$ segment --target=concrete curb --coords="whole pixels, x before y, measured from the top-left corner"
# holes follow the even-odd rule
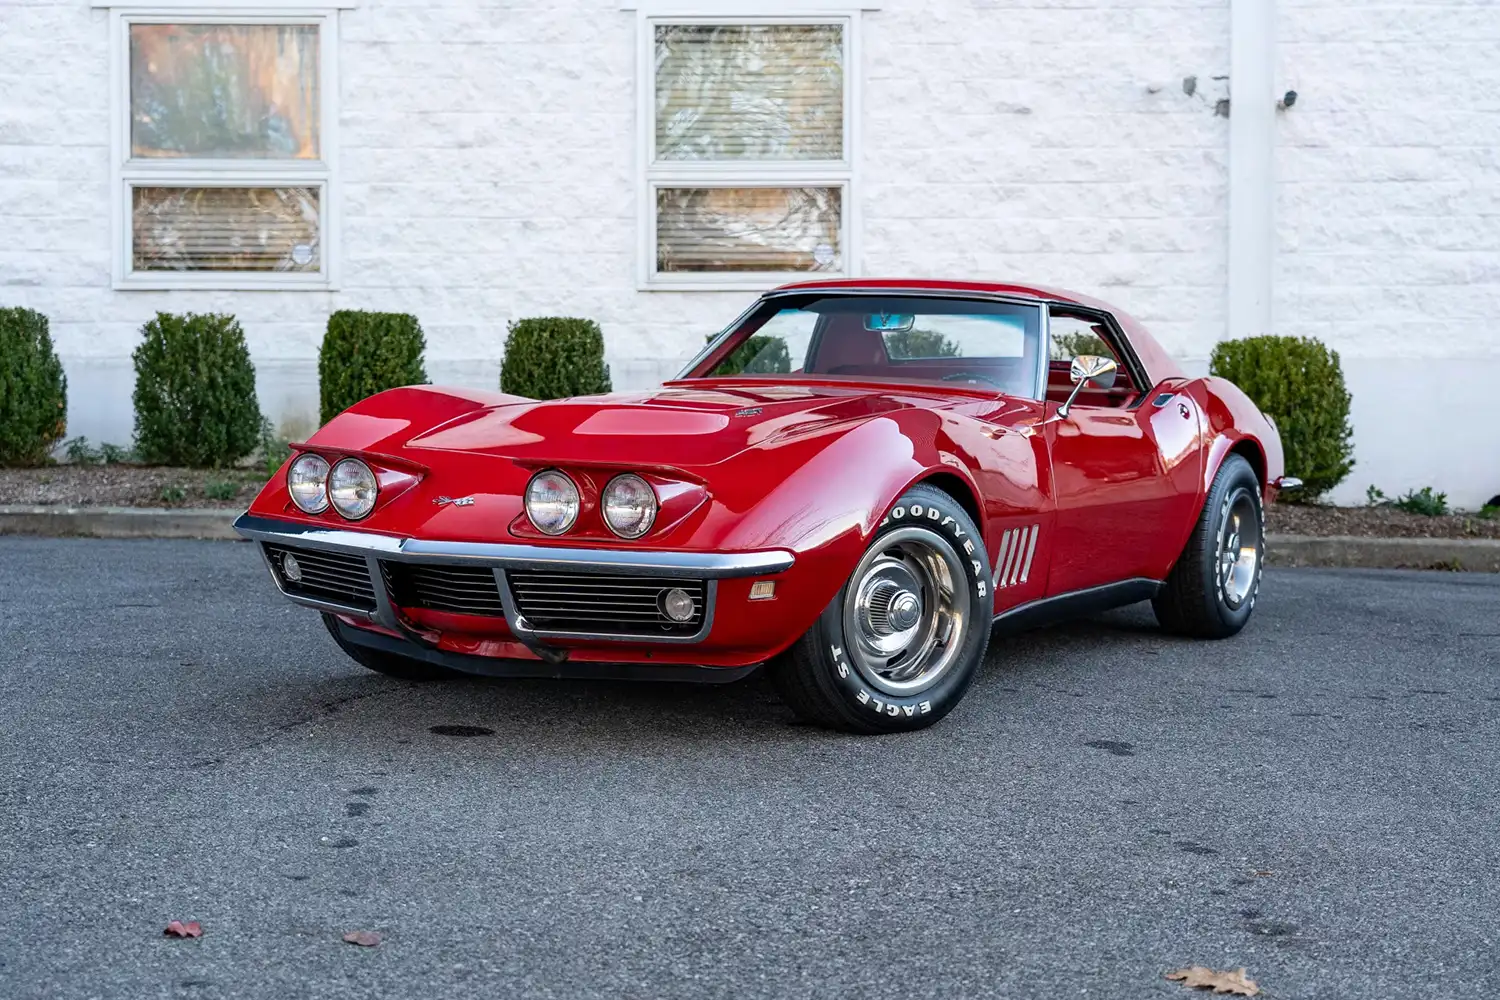
[[[1500,572],[1500,539],[1394,538],[1344,536],[1324,537],[1270,534],[1267,537],[1268,565],[1290,567],[1392,568],[1458,570],[1484,572]]]
[[[240,511],[226,509],[22,506],[0,506],[0,535],[26,535],[56,537],[234,539],[240,538],[230,527]]]
[[[1325,537],[1273,534],[1267,536],[1268,565],[1291,567],[1340,567],[1434,569],[1500,572],[1500,540],[1427,538]],[[52,537],[238,539],[230,525],[239,512],[225,509],[178,509],[95,507],[0,506],[0,535],[27,535]]]

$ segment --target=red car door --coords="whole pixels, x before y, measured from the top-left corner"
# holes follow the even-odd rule
[[[1198,455],[1199,413],[1189,394],[1135,385],[1135,375],[1123,352],[1112,346],[1117,334],[1098,317],[1087,317],[1094,340],[1075,353],[1106,353],[1121,362],[1116,382],[1108,391],[1085,387],[1064,419],[1056,419],[1058,407],[1073,387],[1066,373],[1073,346],[1057,329],[1074,316],[1053,314],[1053,350],[1047,398],[1047,440],[1050,451],[1056,506],[1053,549],[1047,594],[1058,595],[1133,579],[1162,579],[1179,552],[1197,494],[1194,471],[1185,466]]]

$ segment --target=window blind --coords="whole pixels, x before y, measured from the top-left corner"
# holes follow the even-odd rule
[[[137,187],[132,190],[132,254],[135,271],[230,271],[317,272],[320,268],[320,188],[313,186],[297,187]]]
[[[660,24],[655,28],[655,149],[658,160],[746,160],[835,161],[843,159],[844,59],[843,28],[834,24],[717,25]]]
[[[657,189],[657,267],[660,272],[758,272],[839,271],[842,267],[841,228],[842,188],[835,187],[776,188],[772,187],[710,188],[663,187]]]

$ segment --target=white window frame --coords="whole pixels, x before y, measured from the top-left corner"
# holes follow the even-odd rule
[[[869,3],[796,6],[782,3],[744,4],[742,15],[706,0],[687,6],[674,3],[628,2],[621,9],[635,9],[637,20],[637,207],[638,211],[637,288],[644,291],[721,290],[761,289],[784,282],[857,276],[859,272],[859,232],[856,178],[860,133],[861,85],[860,11],[874,6]],[[656,160],[655,27],[664,24],[719,25],[800,24],[838,24],[842,27],[844,47],[843,159],[836,161],[674,161]],[[842,268],[836,271],[751,272],[657,272],[657,189],[665,187],[723,188],[784,187],[836,187],[841,189],[840,247]]]
[[[317,7],[264,0],[251,4],[229,1],[211,5],[160,0],[149,6],[110,8],[110,107],[112,280],[114,289],[335,290],[338,286],[339,263],[338,76],[337,9],[354,6],[350,0],[335,0]],[[319,29],[320,157],[318,161],[290,160],[131,158],[129,27],[144,23],[316,25]],[[319,189],[319,270],[315,272],[141,271],[133,270],[133,200],[130,193],[133,186],[192,187],[315,187]]]

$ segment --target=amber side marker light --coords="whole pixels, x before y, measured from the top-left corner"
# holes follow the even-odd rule
[[[760,600],[769,600],[774,598],[775,592],[775,581],[767,580],[762,580],[752,584],[749,595],[749,599],[753,601]]]

